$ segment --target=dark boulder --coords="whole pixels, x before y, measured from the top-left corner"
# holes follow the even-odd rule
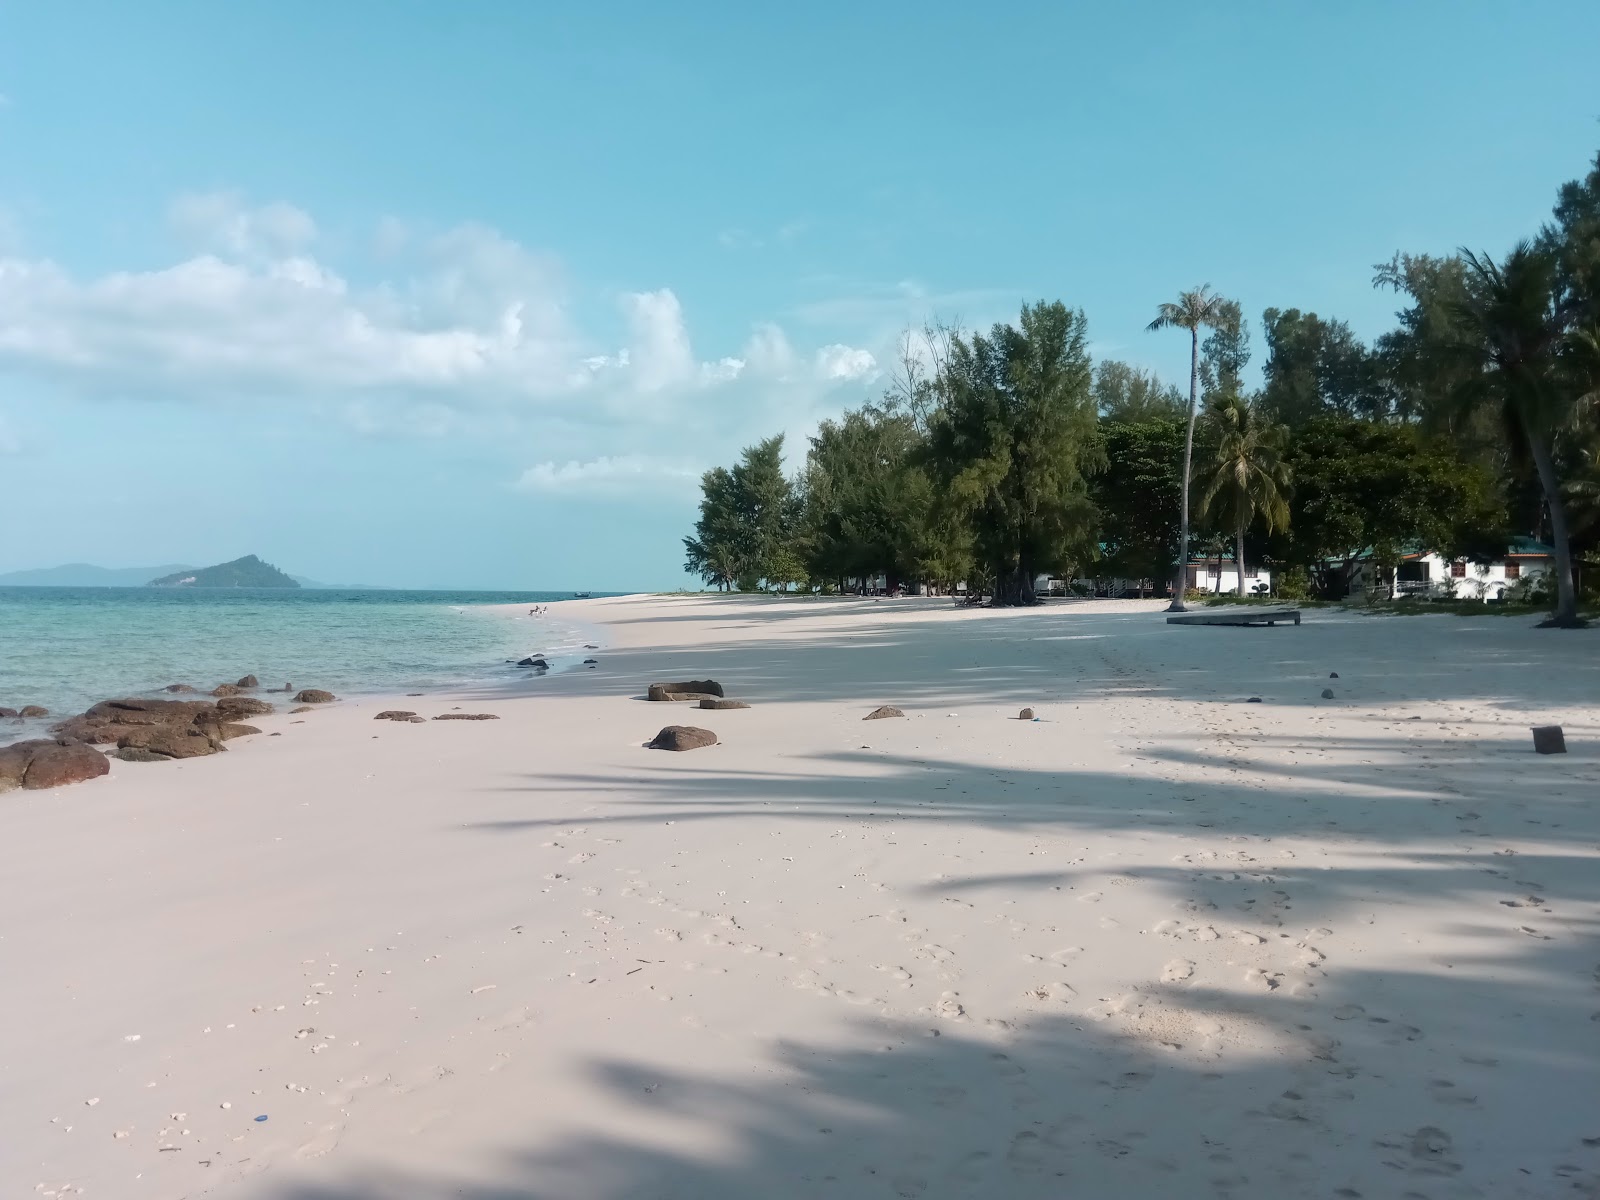
[[[418,715],[412,711],[402,710],[383,710],[375,715],[374,719],[379,720],[386,720],[405,721]]]
[[[227,722],[217,726],[216,730],[220,739],[225,741],[244,736],[259,735],[262,731],[258,728],[245,723]]]
[[[749,709],[750,705],[743,701],[712,696],[703,696],[699,702],[699,708],[703,710],[728,710]]]
[[[66,738],[27,740],[0,748],[0,792],[21,788],[32,790],[48,788],[98,777],[110,771],[106,756],[83,742]]]
[[[167,700],[130,697],[99,702],[81,714],[64,720],[53,727],[54,733],[93,744],[109,744],[118,742],[125,734],[137,729],[168,726],[187,726],[199,716],[217,712],[216,707],[210,701],[194,700]]]
[[[1035,711],[1031,708],[1024,708],[1019,711],[1018,719],[1024,721],[1031,721],[1035,719]]]
[[[167,725],[133,730],[119,738],[117,744],[120,750],[133,749],[144,750],[169,759],[185,759],[213,754],[222,749],[222,738],[216,725],[193,725],[183,726]]]
[[[647,699],[654,702],[679,701],[697,701],[706,696],[721,697],[725,694],[721,684],[712,680],[655,683],[648,686]]]
[[[34,719],[43,718],[49,716],[49,710],[43,706],[35,705],[25,705],[20,709],[16,715],[22,718]]]
[[[1324,688],[1321,693],[1321,698],[1330,700],[1335,698],[1335,692],[1330,688]]]
[[[235,686],[241,689],[253,689],[259,687],[259,680],[252,674],[248,674],[239,680]]]
[[[216,707],[219,712],[229,717],[253,715],[265,715],[273,713],[275,709],[271,703],[254,697],[242,696],[233,696],[218,699]]]
[[[140,763],[163,762],[171,761],[169,757],[144,748],[136,747],[127,747],[118,749],[112,752],[112,756],[122,761]]]
[[[169,693],[179,694],[196,692],[196,689],[190,685],[182,683],[176,683],[166,686],[163,690]]]
[[[12,718],[16,718],[20,715],[18,710],[8,707],[0,706],[0,719]]]
[[[548,669],[549,664],[544,658],[535,656],[529,656],[517,662],[517,666],[521,667],[543,669]]]
[[[482,713],[466,713],[453,712],[436,715],[433,720],[465,720],[472,721],[495,720],[499,719],[496,714]]]
[[[291,715],[299,714],[308,712],[315,711],[313,707],[309,705],[302,705],[288,710]]]
[[[237,685],[224,683],[219,685],[209,693],[214,697],[219,697],[232,696],[238,694],[241,689]]]
[[[905,714],[897,707],[887,705],[876,708],[862,720],[871,720],[891,718],[903,718]]]
[[[717,735],[711,731],[702,728],[685,726],[669,726],[662,729],[651,742],[647,743],[648,748],[681,752],[711,746],[717,743]]]
[[[319,689],[302,689],[293,699],[295,704],[320,704],[333,702],[336,698],[332,693]]]

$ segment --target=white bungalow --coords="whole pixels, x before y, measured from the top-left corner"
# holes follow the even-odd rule
[[[1420,550],[1404,555],[1395,572],[1394,595],[1492,601],[1500,599],[1521,580],[1549,573],[1554,567],[1553,549],[1532,538],[1515,538],[1502,557],[1482,562],[1465,559],[1446,559],[1435,551]],[[1387,591],[1382,571],[1369,560],[1358,562],[1352,569],[1349,589],[1352,595],[1363,594],[1375,588]]]
[[[1239,580],[1238,568],[1232,556],[1212,558],[1192,557],[1188,566],[1186,585],[1189,589],[1215,593],[1236,593]],[[1245,590],[1247,594],[1268,594],[1271,589],[1271,578],[1269,569],[1263,566],[1250,564],[1247,560],[1244,570]]]

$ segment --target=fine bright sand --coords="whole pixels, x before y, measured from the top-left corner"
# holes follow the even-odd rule
[[[600,666],[499,692],[344,702],[319,712],[254,719],[268,734],[185,764],[123,764],[91,783],[0,799],[0,1196],[263,1200],[727,1198],[1561,1197],[1599,1195],[1600,633],[1534,631],[1520,618],[1378,617],[1311,611],[1299,629],[1169,628],[1155,603],[1068,603],[1030,611],[967,611],[943,602],[682,597],[600,600],[563,610],[604,630]],[[640,700],[648,682],[711,676],[752,708],[718,713]],[[723,744],[680,755],[641,747],[669,722],[709,726]],[[384,706],[433,714],[458,706],[500,721],[393,724],[371,719]],[[1564,724],[1571,753],[1535,756],[1529,725]],[[907,718],[862,722],[885,702]]]

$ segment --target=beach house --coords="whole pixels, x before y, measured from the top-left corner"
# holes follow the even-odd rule
[[[1417,549],[1403,555],[1393,574],[1393,594],[1397,597],[1405,596],[1493,601],[1500,599],[1523,580],[1535,579],[1553,570],[1553,548],[1529,537],[1514,538],[1501,557],[1480,561],[1464,558],[1448,559],[1434,550]],[[1389,572],[1365,556],[1351,568],[1349,594],[1364,595],[1376,591],[1387,595],[1390,587]]]
[[[1233,593],[1237,591],[1239,577],[1237,564],[1232,556],[1212,556],[1207,558],[1192,556],[1187,569],[1186,587],[1193,590],[1215,593]],[[1246,594],[1268,594],[1271,588],[1270,570],[1264,566],[1251,564],[1247,561],[1243,570]]]

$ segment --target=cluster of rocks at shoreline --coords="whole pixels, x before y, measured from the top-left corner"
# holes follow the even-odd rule
[[[271,702],[241,693],[260,688],[255,675],[246,675],[236,684],[222,684],[211,692],[212,699],[165,699],[135,696],[102,701],[50,727],[51,737],[25,740],[0,748],[0,792],[16,789],[43,789],[106,775],[109,770],[108,756],[131,762],[160,762],[204,756],[223,751],[225,741],[262,732],[243,719],[277,711]],[[318,689],[304,689],[293,697],[304,709],[335,700],[334,694]],[[34,718],[50,715],[40,706],[29,706],[15,712],[19,717]],[[197,689],[181,682],[162,689],[169,694],[197,694]],[[293,686],[288,684],[272,691],[290,692]],[[13,710],[0,708],[0,715],[12,715]]]

